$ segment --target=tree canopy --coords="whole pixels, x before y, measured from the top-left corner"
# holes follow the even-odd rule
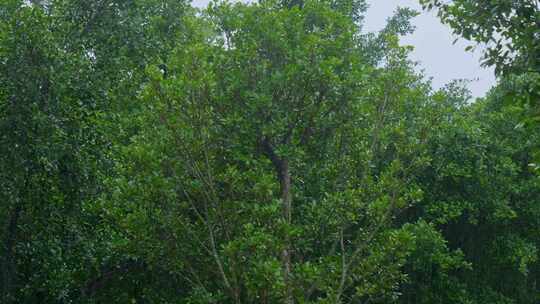
[[[442,19],[467,39],[486,42],[503,35],[486,53],[487,62],[508,71],[485,97],[472,100],[464,84],[456,81],[436,90],[408,58],[411,47],[400,44],[400,37],[413,31],[411,20],[417,13],[409,9],[398,9],[382,31],[367,34],[362,28],[367,5],[363,0],[263,0],[250,3],[215,1],[200,10],[181,0],[58,0],[44,1],[0,0],[0,227],[0,303],[391,303],[536,304],[539,299],[540,180],[533,165],[540,141],[539,123],[524,127],[539,93],[534,71],[515,72],[522,67],[537,69],[538,28],[528,20],[539,13],[535,1],[489,2],[495,8],[486,13],[480,1],[422,2],[427,7],[440,6]],[[523,89],[530,103],[522,103]]]

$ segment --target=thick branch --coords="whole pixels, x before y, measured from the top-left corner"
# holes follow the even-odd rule
[[[270,143],[266,137],[261,140],[261,145],[264,152],[273,164],[279,180],[280,184],[283,218],[287,224],[291,224],[292,217],[291,181],[289,164],[288,160],[280,157],[275,153],[274,148]],[[290,304],[294,303],[291,280],[292,265],[291,260],[291,239],[287,236],[285,240],[285,247],[282,252],[282,260],[283,276],[286,294],[285,303]]]

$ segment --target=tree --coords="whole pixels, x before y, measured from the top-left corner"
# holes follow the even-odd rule
[[[441,281],[441,271],[430,267],[429,271],[412,272],[416,278],[429,274],[433,276],[428,282],[437,284],[444,283],[444,290],[437,291],[437,285],[432,285],[424,294],[419,292],[422,281],[413,284],[411,301],[403,299],[406,303],[416,303],[424,301],[431,303],[532,303],[538,302],[536,282],[538,267],[537,252],[539,244],[537,227],[538,178],[530,166],[535,148],[538,144],[538,130],[514,127],[528,114],[522,107],[505,105],[503,88],[495,89],[484,99],[467,106],[467,98],[454,86],[445,94],[454,97],[441,99],[451,101],[445,115],[436,117],[441,120],[440,130],[435,137],[429,139],[431,161],[425,172],[416,174],[418,184],[425,190],[424,199],[415,206],[406,221],[420,218],[433,224],[441,231],[449,248],[459,250],[470,267],[455,271]],[[434,260],[439,260],[444,256],[438,255]]]
[[[309,302],[328,303],[397,299],[399,283],[405,279],[402,268],[416,244],[414,234],[424,232],[414,223],[406,225],[393,220],[401,210],[420,199],[422,192],[412,181],[411,173],[425,165],[425,135],[430,129],[428,117],[433,106],[428,86],[414,73],[406,58],[408,48],[399,47],[396,32],[406,30],[408,19],[399,17],[376,40],[364,40],[352,18],[324,1],[305,1],[302,6],[283,7],[279,2],[266,1],[254,4],[215,4],[206,11],[207,18],[200,28],[211,29],[187,46],[174,50],[166,64],[167,74],[157,67],[148,70],[151,80],[140,97],[145,107],[130,120],[140,122],[141,129],[128,145],[118,145],[117,177],[110,180],[110,193],[102,199],[103,208],[120,230],[130,232],[124,239],[126,254],[144,261],[150,269],[161,268],[171,282],[185,287],[174,296],[195,303]],[[371,53],[364,46],[376,42],[381,46]]]
[[[126,5],[121,1],[27,1],[5,0],[0,9],[0,127],[0,197],[4,203],[1,207],[1,255],[2,303],[48,301],[46,302],[80,300],[81,294],[94,279],[95,268],[105,272],[117,265],[108,266],[109,232],[101,230],[99,218],[92,206],[96,196],[103,187],[99,175],[109,169],[107,156],[109,136],[103,132],[110,125],[101,118],[113,114],[116,107],[133,95],[133,88],[140,87],[145,64],[157,61],[156,52],[150,52],[148,44],[153,43],[152,51],[164,51],[167,44],[163,37],[175,36],[184,4],[176,1],[145,1]],[[170,15],[164,14],[160,19],[144,20],[149,12],[156,14],[165,8]]]

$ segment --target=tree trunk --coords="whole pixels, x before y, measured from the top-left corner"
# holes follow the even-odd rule
[[[272,161],[279,180],[282,206],[282,216],[286,224],[289,225],[292,223],[292,206],[291,183],[291,177],[288,159],[281,158],[276,155],[274,151],[274,148],[266,138],[264,137],[260,143],[262,147],[264,154]],[[282,263],[283,278],[285,286],[285,304],[293,304],[294,302],[292,283],[291,276],[292,271],[291,254],[291,241],[288,235],[285,240],[285,246],[281,253]]]
[[[288,226],[291,224],[291,213],[292,209],[291,198],[291,180],[288,160],[284,159],[285,160],[280,160],[278,177],[279,175],[280,182],[281,194],[283,217]],[[294,301],[291,283],[291,243],[290,238],[286,235],[285,243],[285,247],[282,252],[284,282],[286,290],[286,304],[293,304]]]

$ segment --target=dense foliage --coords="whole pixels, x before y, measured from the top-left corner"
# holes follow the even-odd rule
[[[540,140],[537,123],[523,128],[523,121],[530,117],[530,108],[507,100],[517,96],[524,83],[530,83],[529,72],[502,78],[500,85],[474,103],[459,81],[436,91],[407,58],[411,48],[399,44],[399,37],[414,30],[409,21],[417,13],[400,8],[379,33],[364,33],[361,26],[367,3],[360,0],[266,0],[248,4],[215,1],[201,11],[180,0],[62,0],[38,1],[0,0],[0,303],[505,303],[535,303],[539,302],[540,180],[532,165]],[[528,86],[528,96],[538,96],[537,87]],[[523,50],[516,39],[516,50]]]

